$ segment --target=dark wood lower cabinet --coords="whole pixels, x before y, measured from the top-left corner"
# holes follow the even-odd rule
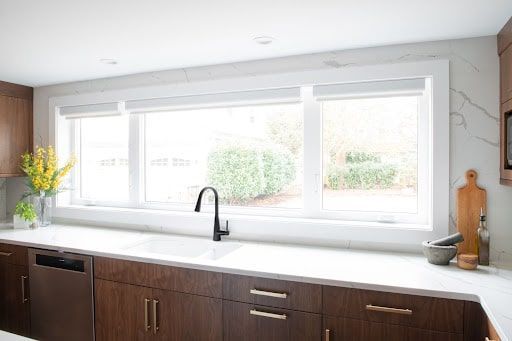
[[[463,341],[463,336],[462,334],[425,330],[406,326],[360,320],[347,318],[333,317],[324,317],[323,322],[323,340],[328,341],[358,341],[362,340],[369,341],[386,341],[390,340],[397,341],[436,341],[440,340],[447,341]]]
[[[497,341],[501,340],[496,331],[480,304],[475,302],[465,302],[464,323],[464,341],[482,340],[486,340],[487,337],[490,340]]]
[[[95,316],[96,340],[161,340],[172,341],[201,340],[222,340],[222,301],[219,299],[150,288],[134,285],[95,279]]]
[[[459,341],[500,340],[495,329],[479,303],[329,286],[308,285],[301,283],[222,274],[206,271],[101,258],[95,258],[95,333],[97,341],[135,340],[196,341],[307,341],[311,340],[336,341],[438,341]],[[30,301],[27,251],[25,247],[0,243],[0,330],[30,337]]]
[[[212,298],[201,296],[170,291],[153,289],[152,299],[156,300],[156,322],[158,330],[155,335],[155,339],[164,341],[174,340],[178,341],[195,340],[201,340],[222,341],[222,300],[217,298]],[[152,306],[155,302],[151,302]]]
[[[95,322],[96,340],[100,341],[105,340],[145,340],[150,338],[151,334],[151,330],[146,330],[145,319],[145,299],[151,299],[152,289],[144,287],[95,279]]]
[[[319,340],[321,336],[321,315],[291,310],[273,308],[229,301],[224,300],[223,305],[224,333],[224,341],[258,341],[262,340],[269,341],[296,341]]]
[[[459,334],[463,334],[464,301],[413,295],[400,294],[358,289],[323,286],[323,313],[328,316],[335,316],[386,324],[407,326],[424,330],[433,330]],[[393,309],[404,312],[409,310],[410,314],[388,312]]]
[[[30,336],[30,309],[28,275],[28,267],[8,263],[0,259],[0,329],[13,333],[25,336]]]

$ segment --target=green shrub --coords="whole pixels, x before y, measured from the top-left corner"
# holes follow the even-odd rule
[[[340,167],[339,167],[335,165],[331,164],[328,166],[327,173],[327,187],[333,190],[337,190],[341,189],[341,184],[342,180],[343,172]]]
[[[251,147],[237,146],[220,146],[211,152],[208,159],[208,180],[209,184],[218,190],[223,201],[231,204],[242,203],[262,193],[264,186],[264,181],[260,157],[258,151]]]
[[[347,163],[353,163],[374,162],[379,162],[381,161],[379,157],[374,154],[370,153],[362,152],[348,152],[346,155],[345,159]]]
[[[370,161],[364,161],[366,162],[354,163],[350,163],[346,165],[346,169],[343,175],[344,183],[347,188],[356,189],[390,188],[393,184],[394,179],[397,173],[397,170],[395,166],[390,164]]]
[[[217,188],[222,201],[232,204],[240,204],[261,195],[272,195],[278,193],[295,178],[296,171],[292,156],[289,151],[275,147],[264,147],[244,145],[230,145],[226,146],[218,146],[210,152],[208,160],[208,181],[210,185]]]
[[[261,194],[266,195],[272,195],[278,193],[295,178],[296,172],[295,165],[291,153],[286,150],[280,150],[276,148],[267,148],[262,151],[263,170],[264,182],[264,188]]]

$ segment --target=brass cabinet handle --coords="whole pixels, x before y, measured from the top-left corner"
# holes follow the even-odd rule
[[[286,299],[288,294],[286,293],[281,293],[266,291],[255,289],[251,289],[250,292],[250,294],[258,295],[262,296],[266,296],[270,297]]]
[[[149,307],[150,299],[145,298],[144,301],[144,315],[145,331],[148,331],[151,327],[149,320]]]
[[[331,330],[327,329],[325,331],[325,341],[330,341],[330,331]]]
[[[159,329],[158,322],[158,315],[157,306],[159,302],[158,300],[153,300],[153,334],[156,334]]]
[[[280,314],[272,313],[261,311],[255,309],[251,309],[250,312],[251,315],[259,316],[277,319],[285,320],[287,319],[287,315],[285,314]]]
[[[27,303],[29,299],[26,297],[25,290],[25,280],[28,279],[28,276],[21,275],[21,284],[22,302],[23,304]]]
[[[488,338],[490,337],[485,337],[485,341],[495,341],[491,339]]]
[[[392,313],[404,315],[412,315],[412,310],[408,309],[403,309],[387,307],[379,306],[369,304],[367,305],[366,306],[366,310],[380,312]]]
[[[0,251],[0,256],[3,256],[8,257],[12,255],[12,252],[4,252]]]

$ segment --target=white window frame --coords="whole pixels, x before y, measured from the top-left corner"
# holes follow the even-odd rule
[[[221,207],[221,217],[229,219],[233,237],[294,242],[295,241],[328,244],[349,240],[374,243],[415,244],[422,240],[443,236],[448,233],[448,207],[449,187],[448,182],[449,146],[449,62],[444,60],[420,62],[365,66],[334,70],[311,71],[196,82],[112,91],[50,98],[49,102],[50,122],[50,143],[56,146],[57,154],[64,156],[77,150],[70,150],[67,142],[59,143],[67,134],[72,136],[68,141],[76,140],[70,132],[72,125],[59,114],[60,108],[69,106],[98,105],[102,103],[144,100],[150,98],[158,98],[285,88],[290,87],[301,87],[304,110],[304,159],[316,162],[304,162],[304,174],[303,192],[304,206],[302,210],[286,209]],[[423,224],[412,223],[402,219],[399,223],[354,221],[350,212],[332,212],[328,214],[320,208],[322,198],[321,179],[321,122],[320,103],[313,98],[313,85],[408,79],[412,78],[428,78],[432,84],[432,107],[428,131],[420,131],[420,134],[428,134],[430,152],[421,154],[429,160],[429,189],[428,216]],[[55,205],[55,217],[97,223],[164,226],[174,232],[209,235],[209,214],[192,214],[192,205],[144,203],[141,190],[144,179],[143,144],[143,115],[130,115],[130,122],[130,147],[130,201],[123,203],[82,201],[69,193],[58,196]],[[79,171],[74,171],[74,178],[79,177]]]

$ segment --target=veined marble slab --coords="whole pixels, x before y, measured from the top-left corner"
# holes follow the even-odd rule
[[[206,270],[287,280],[381,291],[475,301],[480,303],[497,330],[502,340],[512,340],[512,271],[493,267],[480,267],[474,271],[461,270],[453,263],[448,266],[437,266],[429,264],[421,255],[411,254],[312,247],[239,241],[243,245],[225,256],[217,260],[205,258],[190,258],[130,250],[130,246],[136,245],[148,239],[152,240],[178,238],[182,241],[203,242],[209,240],[204,238],[176,236],[161,233],[111,229],[98,227],[86,227],[63,225],[54,226],[32,230],[0,230],[0,242],[115,258]],[[222,243],[233,242],[228,237]]]

